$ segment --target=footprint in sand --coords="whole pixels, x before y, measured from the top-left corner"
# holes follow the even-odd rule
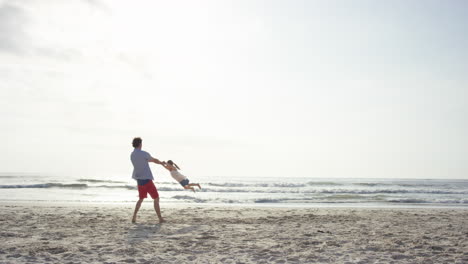
[[[47,252],[51,254],[59,254],[63,253],[67,251],[68,250],[62,247],[56,247],[54,248],[50,248],[46,249],[46,253]]]
[[[7,258],[20,258],[21,256],[21,254],[14,254],[12,255],[8,255]]]

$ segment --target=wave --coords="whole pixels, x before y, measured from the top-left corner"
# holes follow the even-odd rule
[[[136,190],[137,188],[136,186],[130,185],[111,185],[113,186],[105,185],[100,185],[98,186],[86,186],[89,188],[101,188],[118,189],[123,189]]]
[[[445,200],[437,199],[430,200],[428,199],[424,199],[406,198],[402,198],[398,199],[393,199],[387,200],[387,202],[394,203],[415,203],[442,204],[468,204],[468,199],[443,199]]]
[[[231,187],[235,188],[244,187],[270,187],[291,188],[295,188],[306,187],[306,184],[286,183],[255,183],[251,184],[237,183],[227,183],[229,182],[221,183],[210,183],[212,182],[206,184],[209,186],[218,187]]]
[[[170,198],[174,199],[179,200],[189,201],[197,203],[204,203],[208,201],[207,199],[201,199],[196,197],[185,195],[177,195]]]
[[[177,195],[170,198],[177,199],[192,200],[199,199],[197,198],[192,196],[186,195]]]
[[[323,197],[323,199],[332,200],[337,200],[354,199],[364,199],[375,198],[373,197],[368,197],[356,194],[334,194],[332,195]]]
[[[363,182],[355,182],[357,183],[352,183],[352,185],[360,186],[375,187],[381,186],[384,187],[392,186],[405,187],[418,187],[416,188],[425,187],[436,187],[434,188],[441,187],[447,187],[447,184],[432,184],[412,183],[380,183],[382,182],[377,183],[371,182],[367,183]]]
[[[429,203],[429,201],[421,199],[409,198],[402,198],[400,199],[393,199],[387,200],[387,202],[394,203]]]
[[[446,190],[416,190],[394,189],[376,189],[372,190],[348,189],[287,189],[269,189],[265,188],[259,189],[230,189],[228,188],[222,189],[204,188],[200,191],[205,192],[234,193],[272,193],[311,194],[376,194],[468,194],[468,191]],[[173,188],[165,188],[169,191],[178,190]],[[166,187],[157,188],[159,189],[157,190],[162,189]]]
[[[24,188],[74,188],[81,189],[86,188],[89,186],[86,184],[69,184],[51,183],[46,183],[42,184],[38,184],[22,185],[0,185],[0,189],[5,189]]]
[[[138,189],[136,185],[90,185],[82,183],[69,184],[53,183],[45,183],[41,184],[28,184],[24,185],[20,184],[8,185],[0,185],[0,189],[10,189],[33,188],[40,188],[38,189],[47,188],[72,188],[79,189],[94,188],[117,189],[126,189],[133,190]],[[184,191],[184,189],[182,188],[160,187],[156,188],[160,191]]]
[[[410,193],[417,194],[468,194],[468,191],[463,191],[435,190],[414,190],[394,189],[390,189],[362,190],[352,190],[340,189],[338,190],[326,190],[312,191],[311,193],[341,193],[364,194],[377,194],[381,193],[386,194],[412,194]]]
[[[253,202],[256,203],[298,203],[309,204],[314,203],[318,204],[329,203],[337,204],[342,203],[361,203],[364,201],[358,201],[345,199],[341,200],[337,199],[333,200],[322,200],[314,198],[300,198],[296,199],[284,198],[280,198],[276,199],[272,198],[262,198],[258,199],[254,199]]]
[[[282,203],[295,204],[293,203],[308,204],[347,204],[351,203],[356,204],[375,203],[382,204],[403,203],[414,204],[468,204],[468,200],[466,199],[433,200],[428,200],[411,198],[407,198],[384,200],[376,197],[372,197],[369,199],[365,197],[353,196],[341,196],[318,198],[264,198],[252,199],[236,200],[213,198],[215,199],[201,199],[194,197],[182,195],[171,197],[174,199],[199,203],[197,202],[206,203],[256,203],[265,204],[274,203],[272,204]]]
[[[115,188],[134,189],[136,189],[136,186],[125,185],[117,186],[102,185],[96,186],[90,186],[86,184],[77,184],[79,183],[72,184],[50,183],[46,183],[42,184],[37,184],[15,185],[0,185],[0,189],[4,189],[31,188],[67,188],[77,189],[96,188],[107,188],[111,189]]]
[[[310,186],[320,185],[318,186],[323,185],[327,185],[332,186],[343,185],[342,183],[332,182],[328,182],[326,181],[320,182],[311,181],[306,183]]]
[[[98,183],[124,183],[126,182],[120,181],[115,181],[105,180],[89,179],[80,179],[76,180],[79,182],[83,182]]]
[[[253,185],[238,183],[207,183],[207,185],[217,187],[242,187],[253,186]]]
[[[363,186],[367,186],[372,187],[382,185],[386,185],[388,184],[374,183],[353,183],[353,185]]]
[[[157,187],[157,190],[160,191],[185,191],[185,189],[179,185],[181,187],[174,187],[176,188],[170,187]]]
[[[253,201],[256,203],[278,203],[286,200],[284,199],[257,199]]]
[[[219,188],[219,186],[212,186],[216,188],[205,187],[199,191],[203,192],[224,193],[246,193],[297,194],[324,194],[347,195],[361,195],[384,194],[428,194],[437,195],[468,194],[468,190],[462,190],[458,189],[453,190],[447,189],[393,189],[389,188],[385,189],[375,189],[331,188],[302,188],[298,187],[294,188],[277,188],[277,186],[297,186],[297,184],[271,184],[266,187],[254,187],[250,186],[242,188],[240,187],[230,187],[230,183],[222,184],[227,188]],[[40,184],[24,184],[0,185],[0,189],[31,188],[73,188],[78,189],[93,188],[116,189],[126,189],[133,190],[137,188],[136,185],[109,185],[105,184],[101,185],[89,185],[85,183],[44,183]],[[158,191],[186,191],[179,186],[161,186],[156,184]]]

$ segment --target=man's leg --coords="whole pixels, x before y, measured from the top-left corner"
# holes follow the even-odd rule
[[[159,198],[155,198],[154,201],[154,208],[157,215],[159,219],[160,224],[161,223],[165,222],[165,221],[162,217],[160,210],[159,202]]]
[[[137,214],[139,210],[144,199],[141,199],[141,198],[137,201],[134,213],[132,220],[132,223],[135,223],[136,221]]]

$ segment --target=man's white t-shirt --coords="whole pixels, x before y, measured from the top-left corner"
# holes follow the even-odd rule
[[[152,158],[150,154],[137,148],[135,148],[130,157],[134,168],[132,176],[133,179],[139,180],[148,179],[152,180],[154,179],[151,171],[149,165],[149,160]]]

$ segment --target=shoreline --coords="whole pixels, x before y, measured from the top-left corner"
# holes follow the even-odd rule
[[[297,209],[314,209],[318,208],[327,209],[339,208],[346,209],[429,209],[439,209],[468,210],[468,206],[464,205],[450,204],[445,205],[437,204],[405,203],[396,203],[392,204],[384,203],[309,203],[305,204],[297,203],[198,203],[176,202],[170,202],[160,201],[161,208],[168,207],[168,208],[191,207],[204,207],[249,208],[257,208],[274,209],[278,208]],[[137,200],[130,202],[125,202],[117,201],[113,202],[107,201],[52,201],[54,200],[42,201],[15,200],[10,201],[0,200],[0,206],[5,205],[20,205],[51,206],[90,206],[94,205],[99,206],[134,206]],[[152,203],[151,197],[144,200],[143,204]]]
[[[0,263],[174,263],[376,263],[468,263],[468,211],[444,208],[438,209],[418,208],[286,208],[206,206],[196,204],[169,207],[162,204],[162,213],[168,223],[158,224],[151,203],[143,203],[136,225],[130,223],[134,204],[46,204],[6,204],[2,202],[0,206],[0,221],[2,228],[0,234],[3,244],[0,254]]]

